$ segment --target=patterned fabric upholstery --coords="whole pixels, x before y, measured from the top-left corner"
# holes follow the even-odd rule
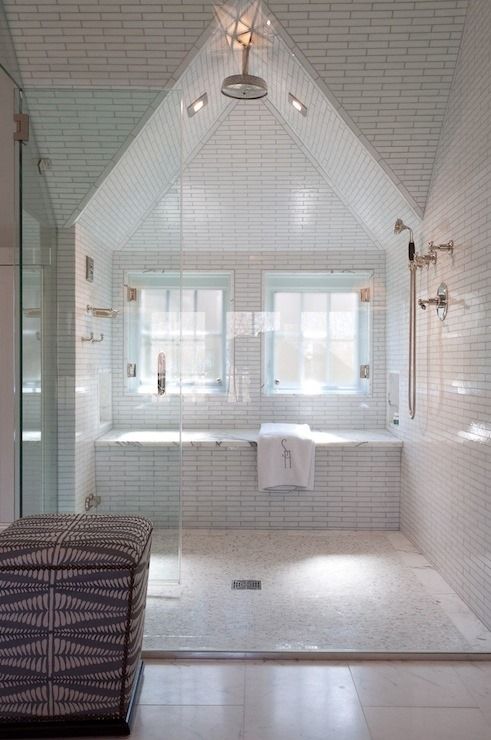
[[[130,516],[79,515],[43,515],[20,519],[0,534],[0,721],[40,720],[65,718],[120,719],[126,715],[141,652],[152,526],[147,519]]]

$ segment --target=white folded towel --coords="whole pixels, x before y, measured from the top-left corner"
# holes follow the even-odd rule
[[[268,491],[290,491],[298,489],[313,490],[314,486],[315,447],[309,424],[292,424],[264,423],[261,427],[258,439],[257,454],[258,484],[259,490]]]

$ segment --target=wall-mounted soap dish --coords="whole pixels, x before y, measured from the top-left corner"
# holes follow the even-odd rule
[[[88,314],[90,314],[95,317],[100,318],[106,318],[113,319],[117,317],[120,311],[112,308],[107,308],[95,307],[88,304],[86,308]]]

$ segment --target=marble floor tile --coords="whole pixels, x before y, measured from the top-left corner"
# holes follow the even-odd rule
[[[365,714],[369,727],[372,740],[491,740],[491,727],[485,720],[479,709],[463,708],[423,708],[419,707],[407,708],[370,707],[365,709]]]
[[[156,529],[152,557],[159,562],[152,567],[146,616],[144,646],[145,650],[326,651],[462,652],[481,651],[491,633],[475,618],[473,630],[461,631],[466,615],[449,614],[443,607],[444,593],[441,598],[418,579],[421,573],[438,579],[438,591],[456,595],[431,566],[420,567],[425,560],[401,533],[333,531],[317,532],[291,531],[183,530],[182,574],[180,586],[166,586],[161,579],[169,556],[171,570],[174,563],[174,531],[170,531],[170,546],[165,530]],[[262,590],[237,592],[230,590],[234,578],[257,578],[262,580]]]
[[[243,708],[227,706],[150,706],[140,706],[137,710],[131,740],[241,740],[243,736]]]
[[[443,663],[436,665],[423,662],[412,662],[379,661],[350,664],[350,670],[361,702],[364,707],[376,706],[386,707],[478,707],[478,703],[459,678],[452,665]]]
[[[250,664],[246,665],[245,719],[244,740],[370,740],[370,736],[349,670],[346,666],[335,666],[312,663],[288,664],[267,663],[262,665]]]
[[[182,661],[160,663],[152,662],[146,663],[139,705],[242,705],[244,700],[244,689],[245,667],[242,663],[214,662],[203,661],[191,663]]]
[[[453,623],[468,642],[472,651],[479,652],[491,653],[491,631],[487,629],[479,619],[470,609],[464,601],[454,592],[436,595],[435,598],[437,602]]]
[[[418,566],[416,567],[409,565],[412,569],[415,576],[425,588],[430,593],[434,595],[456,594],[452,588],[435,569],[428,563],[425,567]]]
[[[491,662],[456,662],[454,666],[457,675],[471,693],[489,723],[491,724]]]

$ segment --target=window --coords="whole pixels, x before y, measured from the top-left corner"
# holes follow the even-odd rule
[[[226,391],[226,313],[230,296],[231,273],[182,272],[182,292],[179,272],[148,272],[130,272],[126,276],[128,292],[126,304],[128,321],[126,362],[128,367],[128,388],[130,392],[155,394],[157,390],[157,365],[159,352],[165,353],[166,375],[166,393],[179,393],[181,379],[183,392],[206,393],[217,393]]]
[[[277,273],[265,273],[264,290],[266,311],[271,313],[273,328],[265,333],[264,358],[265,392],[269,394],[295,393],[301,394],[350,393],[367,393],[369,389],[370,301],[371,273],[340,272],[336,273]]]

